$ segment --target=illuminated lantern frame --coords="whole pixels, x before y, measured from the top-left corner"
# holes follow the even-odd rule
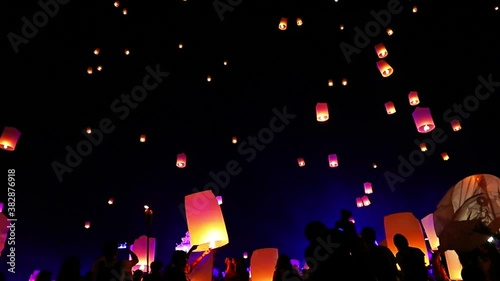
[[[366,196],[361,197],[362,202],[364,207],[371,205],[371,201],[370,201],[368,196],[364,195]]]
[[[304,167],[305,165],[306,164],[304,159],[300,157],[300,158],[297,159],[297,160],[299,167]]]
[[[420,102],[418,95],[418,92],[416,91],[411,91],[408,96],[410,105],[415,106],[419,104]]]
[[[356,197],[356,205],[359,209],[360,208],[364,206],[362,198],[358,197],[357,199]]]
[[[381,74],[384,78],[387,77],[388,77],[393,74],[394,70],[393,69],[386,61],[382,59],[377,62],[377,67],[379,70]]]
[[[338,158],[336,154],[330,154],[328,157],[329,166],[332,168],[338,167]]]
[[[461,125],[459,120],[452,120],[450,123],[452,127],[453,131],[455,131],[456,132],[461,130]]]
[[[420,133],[426,133],[430,132],[434,130],[435,126],[431,113],[430,108],[419,107],[418,106],[412,114],[417,130]]]
[[[382,43],[375,45],[375,51],[378,57],[379,58],[381,59],[386,57],[388,56],[388,52],[384,44]]]
[[[283,31],[287,29],[287,23],[288,21],[286,17],[282,17],[279,23],[279,29]]]
[[[328,104],[326,103],[317,103],[316,107],[316,111],[317,121],[320,122],[324,122],[328,120],[329,118]]]
[[[369,182],[365,182],[364,185],[364,190],[365,194],[372,194],[373,192],[372,184]]]
[[[4,127],[3,133],[0,137],[0,148],[1,148],[7,151],[14,151],[21,134],[21,132],[17,129],[13,127]]]
[[[261,249],[258,249],[253,252],[250,260],[251,276],[251,281],[268,281],[273,280],[273,276],[275,269],[276,264],[278,259],[279,253],[277,248],[265,248]]]
[[[185,153],[181,153],[177,155],[176,167],[177,166],[179,168],[185,168],[187,164],[187,157]]]
[[[396,111],[394,103],[391,101],[385,103],[385,108],[388,115],[390,115],[396,113]]]

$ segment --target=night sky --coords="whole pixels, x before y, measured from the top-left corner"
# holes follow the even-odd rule
[[[342,207],[352,211],[358,228],[374,226],[383,240],[383,216],[397,212],[412,211],[419,220],[433,211],[445,192],[460,180],[475,173],[500,174],[499,123],[500,63],[500,11],[496,11],[494,1],[471,2],[464,6],[453,0],[438,4],[413,1],[273,1],[265,0],[169,1],[121,1],[117,9],[111,1],[61,0],[46,23],[37,17],[38,29],[23,31],[24,17],[33,24],[33,14],[44,10],[38,2],[8,0],[5,12],[8,19],[2,45],[3,90],[0,105],[0,127],[15,127],[22,132],[15,151],[0,150],[0,164],[7,182],[7,169],[16,169],[16,274],[7,273],[8,280],[26,281],[34,269],[49,269],[56,274],[64,257],[77,254],[82,260],[82,275],[99,254],[102,243],[109,239],[130,243],[145,232],[143,205],[148,204],[154,211],[152,231],[157,240],[157,258],[166,262],[188,228],[178,207],[195,188],[201,190],[213,180],[210,174],[225,170],[228,162],[237,160],[242,172],[231,177],[226,187],[219,190],[230,242],[217,253],[217,267],[222,268],[223,258],[265,247],[276,247],[293,258],[302,259],[307,242],[303,234],[305,224],[318,219],[333,227]],[[430,107],[436,127],[432,133],[423,134],[416,131],[408,98],[409,91],[418,91],[421,107]],[[72,164],[66,161],[67,154],[88,139],[84,128],[109,129],[82,159]],[[407,173],[397,168],[420,149],[415,143],[429,138],[441,131],[441,142]],[[158,73],[141,101],[127,106],[120,95],[128,95],[152,72]],[[389,54],[385,59],[394,69],[394,74],[385,78],[377,71],[375,45],[384,42]],[[373,183],[372,205],[357,209],[355,198],[364,195],[363,182]],[[326,122],[316,122],[315,106],[319,102],[329,103],[330,119]],[[266,135],[277,116],[284,116],[283,130]],[[449,122],[461,110],[462,130],[454,133]],[[177,153],[187,154],[187,168],[180,169],[175,166]],[[388,5],[395,13],[379,24],[373,14],[387,13]],[[336,168],[328,167],[328,154],[337,153],[340,165]],[[394,101],[397,113],[388,115],[383,104]],[[277,26],[281,17],[288,17],[288,29],[282,32]],[[2,271],[7,271],[7,248],[0,259]],[[72,169],[58,177],[53,165]],[[368,26],[369,32],[363,43],[357,34]],[[388,174],[400,177],[392,186],[386,179]],[[347,57],[340,46],[357,48]],[[8,189],[5,183],[0,198],[5,203]],[[305,158],[306,167],[298,167],[297,157]],[[441,152],[449,153],[449,161],[441,159]],[[297,16],[303,19],[303,26],[296,26]],[[92,75],[86,74],[89,66],[95,67]],[[233,135],[239,139],[237,145],[230,142]],[[116,201],[112,206],[106,203],[111,196]],[[90,229],[84,229],[85,220],[92,223]],[[395,31],[391,37],[386,32],[386,27]],[[328,87],[328,79],[333,79],[334,87]],[[100,48],[99,56],[93,54],[94,48]],[[251,146],[254,136],[260,144]],[[138,140],[145,133],[146,143]],[[346,77],[347,87],[340,84]]]

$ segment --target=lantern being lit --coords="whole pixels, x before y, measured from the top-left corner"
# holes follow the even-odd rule
[[[383,77],[389,77],[393,72],[393,68],[384,60],[379,60],[377,63],[377,68],[378,68],[380,72]]]
[[[211,190],[207,190],[187,195],[185,198],[185,206],[188,229],[190,236],[190,241],[192,245],[199,245],[195,251],[199,252],[203,252],[207,250],[221,247],[229,243],[228,236],[225,223],[221,209],[215,196]]]
[[[305,160],[302,158],[298,158],[297,160],[299,167],[304,167],[305,165]]]
[[[364,206],[369,206],[371,203],[368,197],[369,196],[365,196],[361,197],[363,205]]]
[[[320,122],[324,122],[328,120],[329,118],[328,104],[326,103],[317,103],[316,108],[317,121]]]
[[[287,29],[287,19],[288,18],[285,17],[281,18],[279,25],[279,29],[283,31]]]
[[[336,154],[330,154],[328,157],[329,166],[332,168],[338,167],[338,158]]]
[[[18,141],[21,134],[21,132],[17,129],[13,127],[4,127],[3,133],[0,137],[0,148],[1,148],[7,151],[14,151],[16,147]]]
[[[388,52],[384,44],[382,43],[375,45],[375,51],[378,57],[382,59],[383,58],[387,57],[388,53]]]
[[[411,91],[408,96],[410,105],[415,106],[419,104],[420,103],[418,95],[418,92],[416,91]]]
[[[418,106],[412,114],[416,127],[418,132],[423,133],[427,133],[433,130],[435,127],[432,117],[431,112],[429,108],[419,107]]]
[[[386,111],[388,115],[390,115],[396,113],[396,110],[393,102],[391,101],[387,102],[385,104]]]
[[[177,155],[177,156],[176,166],[179,168],[185,168],[187,163],[186,164],[187,160],[187,157],[185,153],[181,153]]]
[[[369,182],[365,182],[364,185],[364,190],[365,194],[372,194],[373,192],[372,184]]]
[[[460,120],[452,120],[450,123],[452,127],[453,131],[456,131],[454,132],[461,130],[461,125],[459,121]]]
[[[358,198],[360,197],[356,198],[356,205],[359,209],[360,208],[364,206],[363,203],[363,202],[362,198]]]

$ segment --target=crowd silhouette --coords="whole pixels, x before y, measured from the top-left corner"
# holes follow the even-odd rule
[[[376,231],[371,227],[365,227],[358,233],[355,224],[350,219],[352,215],[348,210],[342,210],[340,218],[332,229],[320,221],[312,221],[305,226],[304,234],[309,243],[304,252],[305,265],[302,269],[293,265],[289,256],[285,254],[280,254],[275,265],[275,271],[271,281],[451,281],[447,273],[444,253],[438,251],[433,251],[430,266],[425,264],[425,253],[410,244],[404,235],[398,234],[391,237],[397,249],[396,256],[388,247],[377,244]],[[90,271],[82,276],[79,257],[70,257],[64,260],[55,281],[190,281],[189,274],[212,250],[208,250],[192,262],[188,263],[191,253],[197,248],[196,244],[187,252],[175,250],[166,265],[160,260],[152,261],[148,271],[133,270],[140,260],[129,249],[130,259],[119,260],[116,243],[106,243],[102,249],[102,255],[96,259]],[[472,251],[458,253],[462,266],[462,281],[500,281],[500,254],[494,243],[487,243]],[[218,276],[213,276],[213,281],[251,281],[247,259],[227,257],[225,261],[225,270]],[[53,273],[42,269],[37,275],[35,281],[52,281]]]

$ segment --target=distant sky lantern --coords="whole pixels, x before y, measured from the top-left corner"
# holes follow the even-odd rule
[[[91,225],[91,222],[90,221],[86,221],[84,227],[87,229],[89,229]]]
[[[452,127],[453,131],[456,131],[454,132],[461,130],[461,125],[459,121],[460,120],[453,120],[450,122]]]
[[[92,128],[91,127],[87,127],[86,129],[86,133],[89,134],[93,133],[92,132]]]
[[[112,197],[108,199],[108,204],[110,205],[114,204],[114,197],[113,199]]]
[[[87,69],[87,73],[90,74],[94,73],[93,72],[93,67],[89,66]]]
[[[114,4],[114,5],[117,9],[120,5],[120,2],[119,1],[115,1]]]
[[[442,152],[444,153],[441,153],[442,158],[444,161],[448,161],[449,159],[449,157],[447,153],[446,152]]]
[[[386,31],[386,33],[390,36],[392,36],[394,32],[393,31],[391,28],[387,28]]]
[[[413,113],[412,114],[416,127],[418,132],[423,133],[427,133],[432,131],[435,127],[431,113],[430,109],[429,108],[421,107],[417,107]]]
[[[21,132],[17,129],[13,127],[4,127],[2,134],[0,137],[0,148],[1,148],[7,151],[14,151],[21,134]]]
[[[243,258],[246,259],[248,258],[248,253],[246,252],[243,253]]]
[[[218,205],[222,205],[223,202],[222,197],[223,196],[218,196],[216,197],[218,204]]]
[[[391,101],[387,102],[385,104],[386,111],[388,115],[390,115],[396,113],[396,110],[393,102]]]
[[[221,208],[215,196],[211,190],[206,190],[204,191],[195,193],[185,196],[185,207],[188,230],[189,232],[191,245],[199,245],[195,252],[204,252],[210,248],[215,249],[227,245],[229,241],[225,223]]]
[[[378,167],[376,163],[373,163],[372,166],[373,168],[377,168]]]
[[[427,150],[427,148],[426,143],[422,142],[420,145],[420,148],[422,152],[426,152]]]
[[[329,79],[328,81],[328,85],[329,87],[333,87],[334,85],[334,83],[332,79]]]
[[[369,182],[365,182],[364,185],[364,190],[365,194],[372,194],[373,192],[372,184]]]
[[[297,160],[299,167],[304,167],[305,165],[305,160],[302,158],[298,158]]]
[[[344,25],[342,24],[340,24],[339,28],[341,29],[339,30],[344,30]]]
[[[129,55],[130,54],[130,50],[129,49],[125,49],[124,51],[125,55]]]
[[[207,82],[211,82],[212,80],[211,76],[209,74],[207,77]]]
[[[227,66],[228,65],[228,61],[226,60],[224,60],[223,63],[223,65]]]
[[[303,24],[303,22],[301,18],[297,18],[296,20],[297,26],[302,26]]]
[[[98,48],[94,49],[94,52],[92,52],[96,55],[99,55],[100,51],[100,48]]]
[[[179,43],[178,46],[179,49],[182,49],[183,47],[183,43]]]
[[[409,96],[408,95],[410,105],[415,106],[419,104],[420,103],[418,95],[418,92],[416,91],[410,91]]]
[[[125,7],[122,12],[124,14],[122,15],[127,15],[128,13],[127,9]]]
[[[100,71],[102,70],[102,65],[98,65],[100,66],[97,66],[97,70]]]
[[[237,137],[233,136],[235,137],[232,137],[232,143],[235,144],[238,142]]]
[[[273,280],[273,276],[275,269],[276,264],[278,259],[279,253],[277,248],[261,248],[263,249],[258,249],[253,252],[251,256],[250,263],[252,277],[251,278],[252,281],[268,281]]]
[[[357,199],[356,197],[356,205],[359,209],[360,208],[364,206],[363,203],[363,202],[362,198],[358,197]]]
[[[187,160],[187,157],[185,153],[181,153],[177,155],[177,156],[176,166],[179,168],[185,168],[187,163],[186,164]]]
[[[282,17],[279,24],[279,29],[283,31],[287,29],[287,19],[286,17]]]
[[[140,136],[140,142],[144,143],[145,141],[146,143],[146,135],[144,134]]]
[[[332,154],[328,155],[328,158],[329,166],[332,168],[338,167],[338,158],[336,154]]]
[[[343,86],[347,86],[348,82],[349,81],[345,78],[343,79],[342,80],[342,84]]]
[[[417,6],[413,6],[412,11],[413,13],[417,13],[418,11],[418,10]]]
[[[499,6],[495,6],[494,9],[496,11],[500,10],[499,9]]]
[[[365,196],[361,197],[363,204],[363,206],[369,206],[371,203],[368,197],[369,196]]]
[[[383,58],[387,57],[388,53],[388,52],[384,44],[382,43],[375,45],[375,50],[378,57],[382,59]]]
[[[393,72],[393,68],[384,60],[379,60],[377,63],[377,68],[378,68],[380,72],[383,77],[389,77]]]
[[[326,103],[317,103],[316,107],[316,111],[317,121],[320,122],[324,122],[328,120],[329,118],[328,104]]]

